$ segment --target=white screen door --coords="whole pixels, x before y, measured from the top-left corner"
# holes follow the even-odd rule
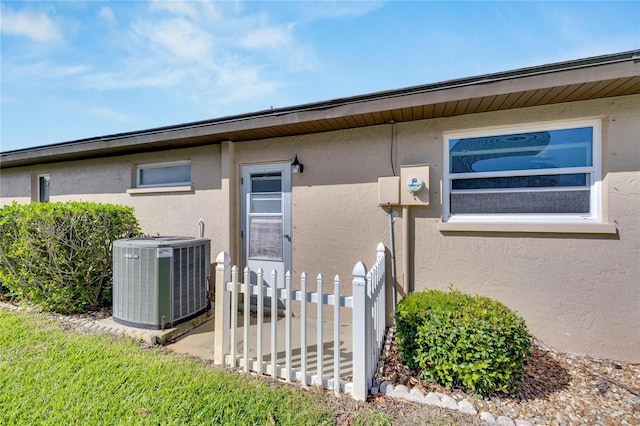
[[[279,288],[284,286],[284,273],[290,269],[291,243],[291,167],[289,162],[242,166],[242,185],[243,201],[242,212],[243,216],[242,225],[244,264],[252,270],[252,284],[256,281],[255,271],[262,267],[264,273],[264,280],[268,286],[271,281],[271,272],[275,269],[278,275]]]

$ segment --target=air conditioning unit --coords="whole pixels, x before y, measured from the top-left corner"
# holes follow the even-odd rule
[[[161,236],[123,239],[115,241],[113,245],[113,318],[115,322],[125,325],[142,328],[153,329],[169,328],[199,315],[209,309],[208,291],[208,279],[210,272],[210,240],[203,238]]]

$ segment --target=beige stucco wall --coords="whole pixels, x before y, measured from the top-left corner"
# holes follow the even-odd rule
[[[640,96],[487,114],[472,117],[438,120],[416,128],[425,134],[429,150],[440,151],[436,158],[424,159],[434,165],[433,175],[441,177],[441,131],[550,120],[598,117],[603,118],[603,177],[604,215],[610,223],[616,223],[619,234],[610,236],[549,234],[444,234],[437,231],[441,205],[434,203],[427,209],[414,211],[416,235],[414,251],[416,288],[447,288],[450,284],[467,292],[483,294],[500,300],[523,315],[535,336],[549,345],[570,351],[585,352],[596,356],[639,361],[640,340],[640,186]],[[432,200],[440,197],[432,194]]]
[[[386,150],[387,140],[380,135],[380,129],[372,128],[354,132],[346,131],[302,136],[262,142],[236,144],[236,155],[237,165],[258,163],[267,158],[280,161],[290,161],[297,154],[304,167],[304,174],[292,174],[292,272],[297,275],[304,271],[314,276],[321,272],[330,279],[336,274],[349,278],[355,262],[359,259],[372,264],[375,259],[375,249],[378,242],[386,241],[388,224],[385,212],[377,206],[377,176],[391,174],[390,164],[380,156],[381,150]],[[361,259],[355,254],[360,253]]]
[[[370,266],[374,262],[376,245],[380,240],[389,248],[388,215],[377,203],[377,177],[393,175],[390,157],[394,158],[395,173],[402,164],[431,164],[430,207],[412,207],[407,218],[396,208],[394,226],[398,282],[403,283],[402,224],[409,220],[411,232],[410,257],[411,275],[406,278],[417,291],[428,288],[446,289],[451,285],[463,291],[496,298],[523,315],[534,335],[548,345],[564,350],[623,360],[640,361],[640,213],[640,95],[617,98],[396,124],[395,144],[391,153],[391,125],[187,149],[2,171],[2,204],[17,196],[25,202],[26,174],[51,172],[51,200],[88,199],[133,205],[146,233],[195,235],[197,218],[206,219],[206,235],[212,239],[212,256],[224,249],[230,251],[234,262],[239,262],[240,165],[291,160],[296,153],[305,167],[304,173],[292,175],[292,266],[294,277],[305,271],[312,277],[321,272],[329,279],[339,273],[347,293],[354,263],[360,259]],[[442,132],[559,120],[603,118],[603,182],[604,216],[618,227],[618,235],[470,233],[440,232],[443,146]],[[131,187],[132,165],[138,162],[153,162],[191,158],[195,193],[132,196],[125,191]]]
[[[198,236],[198,221],[201,217],[205,222],[205,237],[212,239],[212,258],[221,248],[220,206],[223,202],[220,189],[220,145],[206,147],[172,150],[106,158],[69,162],[55,163],[38,166],[2,170],[0,187],[1,193],[0,206],[15,200],[28,203],[36,189],[32,185],[34,175],[46,173],[50,173],[50,201],[90,201],[114,203],[133,207],[143,232],[148,235],[173,235]],[[131,194],[126,191],[135,187],[135,168],[137,164],[153,163],[177,160],[191,160],[193,191],[143,194]]]
[[[446,289],[451,285],[466,292],[481,294],[498,299],[524,316],[534,335],[546,344],[564,350],[623,360],[639,361],[640,329],[640,122],[639,112],[640,96],[594,101],[396,124],[395,172],[401,164],[431,164],[431,203],[429,207],[412,207],[408,218],[398,217],[395,222],[398,281],[402,284],[402,220],[409,220],[412,233],[411,244],[412,289]],[[603,118],[603,183],[604,215],[609,223],[616,223],[619,235],[502,233],[442,233],[436,228],[441,219],[441,186],[443,154],[442,132],[477,128],[584,118]],[[313,277],[320,271],[328,278],[338,273],[348,283],[354,263],[360,259],[369,265],[374,261],[376,243],[381,240],[389,248],[388,219],[385,211],[377,205],[377,178],[392,175],[390,160],[390,125],[373,128],[333,132],[258,142],[236,144],[236,164],[292,159],[296,153],[305,166],[303,175],[293,175],[293,241],[292,268],[295,276],[304,271]],[[401,208],[394,212],[401,217]]]

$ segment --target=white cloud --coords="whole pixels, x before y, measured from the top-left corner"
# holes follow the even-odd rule
[[[24,80],[28,79],[45,80],[68,78],[78,76],[90,71],[90,67],[83,64],[78,64],[60,65],[53,63],[47,60],[24,64],[17,64],[14,62],[8,62],[3,67],[3,77],[7,80]]]
[[[2,6],[0,21],[0,32],[11,35],[18,36],[25,36],[35,41],[47,43],[55,43],[63,41],[64,37],[60,29],[56,23],[44,13],[35,13],[23,11],[16,11]]]
[[[114,14],[112,8],[107,6],[104,6],[100,9],[99,14],[100,18],[104,19],[107,22],[112,25],[116,23],[115,15]]]
[[[87,115],[108,119],[108,120],[118,122],[129,122],[134,121],[132,117],[126,114],[108,108],[98,107],[92,107],[83,110]]]
[[[80,64],[80,65],[51,66],[45,67],[47,77],[52,78],[64,78],[76,75],[82,74],[90,70],[90,66]]]
[[[326,18],[355,17],[364,15],[380,8],[384,5],[385,1],[354,1],[331,0],[325,1],[300,2],[304,14],[308,20],[314,20]]]
[[[611,31],[605,34],[592,31],[591,26],[595,24],[589,21],[585,16],[581,16],[561,7],[550,9],[541,5],[540,8],[548,19],[547,26],[556,30],[550,34],[553,39],[553,48],[540,53],[534,57],[528,56],[529,65],[536,64],[551,63],[608,54],[637,48],[638,32],[628,33]]]
[[[144,67],[139,68],[133,67],[132,68],[91,74],[82,77],[80,81],[83,87],[98,90],[132,89],[147,88],[159,88],[176,87],[182,84],[186,81],[186,77],[185,72],[181,69],[152,69],[148,70]]]
[[[178,90],[184,97],[201,105],[206,109],[238,101],[243,101],[269,95],[284,84],[268,75],[265,70],[277,63],[280,68],[286,66],[283,61],[275,60],[264,52],[289,56],[296,48],[291,32],[293,24],[288,23],[280,25],[271,23],[264,13],[239,13],[240,9],[225,7],[225,17],[220,16],[221,11],[209,9],[209,3],[197,2],[151,2],[149,6],[150,11],[159,13],[136,21],[131,26],[131,34],[135,47],[131,54],[147,59],[126,64],[130,71],[126,79],[119,78],[121,73],[104,73],[86,80],[89,84],[98,84],[102,87],[144,85]],[[213,19],[201,19],[206,15]]]
[[[179,60],[189,59],[199,61],[206,61],[210,56],[212,47],[210,34],[187,20],[182,18],[177,18],[159,22],[144,22],[133,24],[133,31],[142,44],[158,51],[163,55],[167,53]]]
[[[239,101],[245,101],[248,99],[258,99],[266,97],[275,92],[284,84],[273,81],[264,81],[256,80],[251,83],[247,83],[239,85],[232,86],[221,96],[220,100],[222,103],[227,105]]]
[[[259,49],[264,48],[275,49],[285,47],[293,43],[291,32],[293,24],[279,27],[274,26],[258,28],[241,36],[238,42],[239,46],[251,49]]]
[[[110,122],[126,123],[135,121],[134,117],[111,108],[89,105],[82,102],[71,100],[65,104],[65,108],[75,113],[90,117],[94,117],[106,120]]]
[[[207,114],[226,114],[231,108],[235,111],[251,109],[258,105],[268,105],[278,94],[278,90],[290,84],[300,70],[313,70],[318,62],[313,48],[297,38],[295,31],[302,21],[309,22],[309,15],[335,16],[360,15],[378,3],[359,3],[347,6],[340,3],[324,4],[321,10],[331,8],[332,12],[305,11],[318,8],[317,3],[258,3],[186,1],[153,1],[139,4],[135,9],[122,9],[116,3],[95,7],[94,20],[109,23],[112,27],[97,49],[86,49],[79,44],[72,46],[80,55],[61,63],[51,56],[39,57],[42,50],[33,52],[17,63],[15,56],[10,68],[11,79],[17,80],[26,76],[37,81],[59,79],[61,84],[69,87],[101,91],[152,89],[169,99],[194,103]],[[91,111],[83,108],[84,112],[116,121],[126,121],[131,119],[114,111],[99,108]],[[82,34],[69,39],[74,43],[82,40]]]
[[[222,16],[218,10],[214,2],[206,1],[187,1],[179,0],[175,1],[157,0],[149,2],[149,10],[153,12],[162,11],[168,12],[171,14],[189,18],[195,21],[203,19],[210,20],[218,20]]]
[[[585,36],[586,35],[581,26],[579,21],[572,14],[565,12],[560,9],[551,9],[548,15],[551,21],[551,23],[559,32],[562,37],[567,40],[579,41],[584,40]]]

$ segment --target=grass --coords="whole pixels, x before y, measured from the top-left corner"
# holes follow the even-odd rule
[[[155,350],[144,349],[128,339],[101,335],[82,335],[63,331],[54,321],[42,315],[0,311],[0,425],[40,424],[49,425],[154,424],[171,425],[236,424],[240,425],[303,424],[334,424],[334,415],[323,401],[323,393],[313,394],[285,387],[272,387],[267,382],[231,374],[209,367],[198,361]],[[377,417],[369,419],[384,425],[387,419]]]

